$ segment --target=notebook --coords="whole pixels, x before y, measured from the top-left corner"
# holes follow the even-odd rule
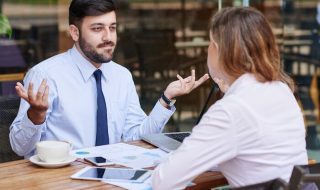
[[[190,132],[175,132],[173,133],[164,133],[148,134],[141,136],[141,139],[163,150],[167,152],[170,152],[177,149],[181,144],[185,138],[191,134]]]

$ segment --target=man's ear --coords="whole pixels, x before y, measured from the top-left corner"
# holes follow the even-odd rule
[[[72,24],[72,25],[69,26],[69,31],[72,38],[76,43],[79,39],[79,35],[80,37],[79,32],[78,26],[77,28],[76,26]]]

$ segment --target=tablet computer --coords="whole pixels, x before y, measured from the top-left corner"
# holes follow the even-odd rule
[[[141,183],[145,181],[151,175],[151,171],[149,170],[136,169],[120,168],[111,168],[91,167],[88,167],[84,168],[70,177],[73,179],[77,179],[96,180],[104,180],[122,182],[130,182]]]

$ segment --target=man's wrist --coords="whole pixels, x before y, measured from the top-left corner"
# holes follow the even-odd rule
[[[37,111],[31,108],[29,108],[28,112],[27,110],[27,115],[31,122],[36,125],[40,125],[44,123],[45,122],[46,114],[46,110],[45,112],[41,111]]]

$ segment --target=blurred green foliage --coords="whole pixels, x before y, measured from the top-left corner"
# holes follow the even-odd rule
[[[12,29],[8,20],[7,17],[1,14],[0,15],[0,36],[7,36],[11,38],[12,34]]]

